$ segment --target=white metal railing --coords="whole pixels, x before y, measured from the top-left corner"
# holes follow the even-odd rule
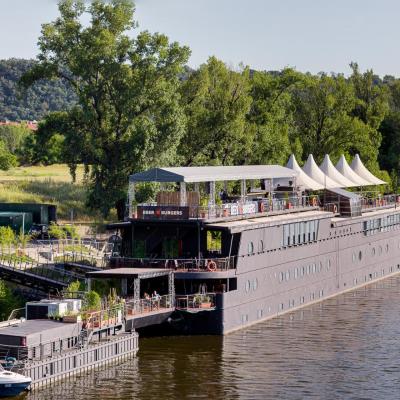
[[[169,294],[168,295],[156,296],[149,298],[140,299],[136,300],[128,300],[125,305],[125,313],[126,317],[139,315],[156,311],[159,311],[174,308],[173,300],[173,296]]]
[[[145,203],[140,204],[135,208],[133,217],[138,216],[140,210],[145,218],[144,211],[150,212],[146,218],[165,219],[172,219],[174,211],[183,213],[178,215],[180,219],[187,218],[202,219],[219,218],[237,216],[249,216],[253,215],[275,213],[280,211],[285,212],[285,210],[311,208],[319,207],[320,202],[318,196],[298,196],[290,194],[284,198],[262,198],[254,200],[237,201],[225,202],[221,204],[208,205],[204,206],[176,206],[169,204],[159,204],[155,202]],[[161,211],[159,213],[155,212],[157,208]],[[164,208],[167,212],[163,213]],[[175,207],[176,210],[170,209]]]
[[[215,309],[216,306],[215,301],[216,296],[215,293],[205,293],[203,294],[181,295],[177,295],[175,299],[176,309]]]

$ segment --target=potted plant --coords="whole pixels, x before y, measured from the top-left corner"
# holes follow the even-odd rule
[[[204,308],[207,309],[211,308],[212,305],[210,296],[206,295],[204,296],[200,296],[202,297],[200,305],[200,308]]]

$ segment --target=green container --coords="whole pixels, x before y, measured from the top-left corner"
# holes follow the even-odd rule
[[[52,222],[56,222],[56,206],[48,204],[21,203],[0,203],[0,212],[23,213],[31,213],[32,215],[33,223],[47,225]]]
[[[0,226],[8,226],[12,228],[17,234],[24,228],[24,233],[28,233],[33,224],[33,220],[32,213],[5,212],[0,212]]]

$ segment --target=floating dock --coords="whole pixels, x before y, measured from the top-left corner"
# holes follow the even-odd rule
[[[31,377],[32,381],[31,388],[33,390],[79,373],[93,369],[103,365],[126,359],[135,356],[139,348],[139,336],[136,332],[119,335],[106,340],[89,345],[88,348],[71,350],[45,359],[26,362],[22,368],[17,368],[15,372]]]

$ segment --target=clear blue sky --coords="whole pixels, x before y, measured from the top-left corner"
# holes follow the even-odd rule
[[[286,66],[293,66],[299,70],[316,73],[321,71],[350,73],[348,65],[351,61],[357,61],[362,69],[371,68],[380,75],[390,74],[400,77],[400,53],[399,49],[400,29],[400,1],[392,0],[193,0],[136,0],[136,17],[141,29],[165,33],[172,39],[189,46],[192,50],[192,56],[189,63],[193,68],[206,61],[210,55],[214,55],[235,67],[241,62],[255,69],[280,69]],[[1,11],[0,38],[0,58],[19,57],[24,58],[35,57],[37,50],[36,45],[42,23],[53,20],[57,14],[57,0],[0,0]]]

